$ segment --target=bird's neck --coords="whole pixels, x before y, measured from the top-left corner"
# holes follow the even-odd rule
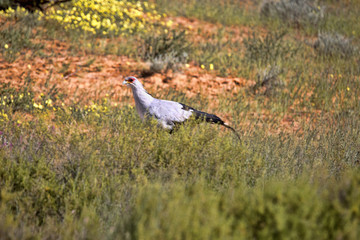
[[[147,110],[154,99],[150,94],[146,92],[146,90],[142,87],[138,87],[136,88],[132,88],[134,98],[137,111],[141,118],[143,118]]]

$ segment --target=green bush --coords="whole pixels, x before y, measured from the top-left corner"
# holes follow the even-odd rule
[[[0,52],[6,61],[10,62],[14,62],[16,58],[18,58],[23,51],[29,49],[35,53],[40,50],[43,49],[43,45],[40,43],[33,43],[32,40],[35,36],[33,31],[35,27],[39,25],[39,22],[36,14],[32,14],[28,12],[22,8],[17,8],[16,10],[10,9],[0,14],[0,17],[4,17],[10,23],[4,25],[0,27],[0,43],[1,41]]]
[[[299,27],[307,24],[316,25],[320,24],[324,17],[324,7],[317,5],[317,1],[309,0],[264,0],[260,7],[260,15],[264,17],[276,17],[282,20],[283,23],[287,24],[289,23]]]
[[[349,39],[339,34],[335,33],[336,34],[326,33],[319,33],[318,38],[315,42],[313,46],[316,51],[319,55],[324,55],[328,57],[335,56],[339,56],[343,58],[346,58],[359,55],[359,49],[355,46],[352,43],[351,39]]]
[[[278,32],[270,32],[264,37],[259,36],[254,33],[244,40],[245,54],[245,61],[258,64],[260,66],[265,66],[269,64],[276,64],[279,60],[284,61],[287,59],[292,58],[298,52],[298,47],[294,46],[289,42],[284,39],[286,32]]]
[[[281,71],[280,67],[276,66],[268,66],[267,68],[263,69],[258,72],[256,84],[252,87],[255,94],[256,93],[262,92],[262,94],[266,95],[270,95],[274,94],[282,88],[284,87],[284,83],[279,77],[279,73],[280,75]],[[263,90],[260,88],[264,88],[264,91],[260,91]]]
[[[139,47],[139,56],[144,60],[153,60],[171,54],[173,57],[178,59],[178,61],[183,62],[187,60],[188,53],[190,50],[190,44],[187,40],[185,33],[185,31],[178,31],[174,30],[170,31],[170,32],[166,30],[158,35],[144,35],[143,41]]]

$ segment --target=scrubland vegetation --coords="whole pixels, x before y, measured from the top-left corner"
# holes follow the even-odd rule
[[[360,239],[360,103],[359,0],[337,1],[330,0],[314,1],[281,0],[277,1],[206,0],[152,1],[148,2],[122,1],[74,0],[45,10],[30,12],[22,8],[4,10],[0,17],[1,69],[11,69],[12,64],[29,64],[25,71],[11,78],[0,77],[0,239]],[[236,77],[252,83],[218,94],[213,98],[205,95],[187,96],[182,89],[152,92],[156,97],[175,100],[225,116],[242,137],[241,142],[230,132],[218,126],[189,122],[172,135],[156,127],[155,122],[143,123],[136,114],[131,97],[117,95],[112,92],[90,95],[98,89],[89,88],[86,95],[70,94],[58,85],[79,72],[87,70],[101,56],[124,56],[138,63],[137,69],[121,68],[119,74],[136,74],[145,78],[159,73],[170,78],[177,72],[186,72],[190,65],[202,74],[226,78]],[[58,42],[68,45],[67,54],[74,56],[92,56],[72,74],[69,65],[64,62],[61,67],[48,70],[45,65],[34,68],[31,64],[34,59],[52,61],[58,57]],[[174,23],[178,18],[201,22],[202,27],[196,29]],[[44,79],[35,79],[33,73],[46,71]],[[207,26],[215,27],[215,31],[206,31]],[[10,2],[1,1],[2,7]],[[99,66],[93,71],[102,71]]]

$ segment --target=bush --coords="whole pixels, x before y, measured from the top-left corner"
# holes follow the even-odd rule
[[[180,184],[165,185],[153,184],[141,187],[139,192],[135,197],[133,206],[130,212],[131,216],[123,224],[127,227],[122,229],[118,227],[114,234],[123,238],[129,235],[131,239],[264,239],[335,239],[339,238],[356,239],[360,233],[356,226],[359,222],[358,218],[360,214],[357,208],[359,201],[359,181],[358,172],[354,171],[347,182],[341,182],[335,189],[329,184],[320,187],[320,182],[310,183],[302,179],[290,183],[275,181],[271,181],[260,187],[249,188],[242,186],[225,191],[219,192],[210,189],[201,181],[190,185]],[[347,196],[345,200],[342,196]]]
[[[45,85],[45,91],[39,95],[41,97],[35,98],[36,94],[32,87],[34,83],[30,76],[30,71],[25,78],[22,84],[17,87],[12,87],[10,83],[1,83],[0,94],[0,110],[7,113],[16,112],[27,112],[31,113],[35,110],[42,111],[48,109],[53,109],[53,107],[58,107],[58,101],[60,98],[58,94],[58,90],[55,84],[49,87],[49,82],[51,78],[52,72],[50,72],[47,80],[44,85]],[[63,95],[60,96],[63,97]]]
[[[257,75],[257,79],[256,83],[253,87],[253,89],[254,93],[258,93],[261,88],[265,89],[261,92],[265,95],[268,95],[275,94],[280,88],[284,86],[284,82],[283,81],[279,79],[279,75],[282,71],[279,66],[274,65],[276,66],[269,66],[266,68],[259,71]]]
[[[349,39],[337,33],[319,33],[318,38],[313,45],[314,48],[319,55],[330,56],[339,56],[344,58],[353,56],[359,54],[359,51],[357,47],[353,46],[351,39]]]
[[[245,53],[245,62],[255,63],[261,66],[265,66],[269,64],[273,64],[280,60],[284,61],[288,58],[290,58],[297,53],[298,47],[293,47],[290,43],[285,41],[284,38],[287,32],[269,32],[264,38],[255,34],[251,35],[246,39],[244,39]]]
[[[0,10],[5,10],[9,8],[14,8],[15,6],[14,1],[6,0],[0,0]]]
[[[168,72],[169,70],[178,71],[182,68],[182,65],[186,62],[187,58],[187,54],[185,53],[184,52],[182,57],[175,56],[178,55],[176,52],[169,52],[169,53],[162,55],[160,55],[154,58],[150,59],[150,71],[155,73]]]
[[[138,2],[110,0],[103,1],[101,0],[77,0],[70,4],[62,5],[63,9],[58,10],[55,8],[50,9],[48,14],[44,16],[45,19],[54,21],[62,25],[67,30],[76,30],[82,32],[100,36],[125,35],[133,34],[139,32],[148,32],[152,30],[153,24],[161,19],[161,15],[158,14],[155,9],[155,5],[145,2]]]
[[[324,16],[324,7],[317,6],[316,1],[308,0],[264,0],[260,8],[260,15],[264,17],[276,17],[282,20],[283,22],[292,24],[298,26],[302,26],[306,24],[311,24],[316,25],[320,24]]]
[[[158,35],[148,35],[144,36],[140,46],[138,54],[142,59],[150,62],[150,72],[158,72],[167,71],[171,69],[175,71],[179,70],[182,64],[186,63],[188,59],[188,53],[191,47],[186,38],[185,31],[178,32],[174,30],[168,32],[167,30]]]
[[[31,49],[35,52],[43,48],[43,45],[40,43],[33,43],[31,40],[35,35],[33,31],[34,27],[38,26],[39,22],[37,18],[37,14],[32,14],[27,11],[23,8],[18,8],[15,10],[10,8],[5,11],[0,13],[0,17],[5,18],[10,24],[4,24],[0,29],[0,43],[1,41],[0,51],[5,59],[9,62],[15,61],[17,57],[19,57],[21,52],[25,49]]]
[[[161,57],[170,54],[182,61],[185,61],[190,50],[191,45],[186,38],[185,31],[181,31],[177,32],[176,30],[169,31],[165,30],[159,34],[151,35],[146,35],[143,37],[143,41],[139,47],[139,53],[140,57],[144,60],[149,60]]]
[[[13,1],[5,0],[0,0],[0,10],[5,10],[9,8],[13,8],[20,7],[24,8],[29,11],[32,12],[36,12],[34,11],[39,10],[43,11],[44,10],[44,6],[48,4],[54,5],[65,2],[69,2],[72,0],[11,0]]]

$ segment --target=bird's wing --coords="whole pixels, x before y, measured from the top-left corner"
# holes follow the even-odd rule
[[[190,118],[190,117],[193,113],[193,109],[187,109],[183,107],[185,106],[177,102],[171,101],[155,99],[152,103],[148,109],[148,113],[151,117],[152,116],[161,121],[163,121],[168,124],[173,125],[176,123],[181,123],[185,121]]]

